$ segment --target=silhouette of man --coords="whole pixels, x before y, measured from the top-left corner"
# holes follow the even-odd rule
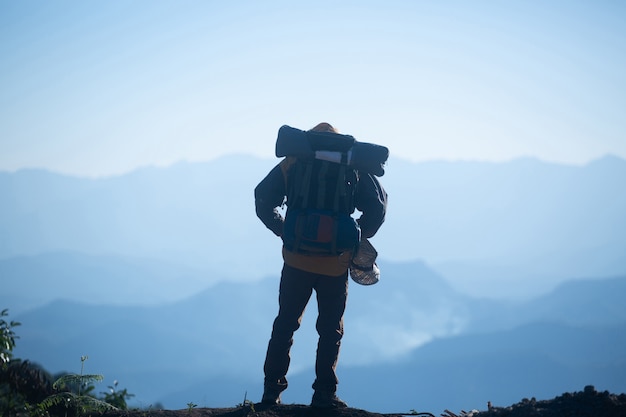
[[[264,389],[262,404],[281,404],[281,393],[289,386],[286,376],[290,362],[290,349],[293,343],[294,332],[299,328],[304,311],[314,290],[316,294],[318,309],[316,328],[319,336],[315,364],[316,377],[312,386],[314,392],[310,406],[322,408],[348,407],[336,394],[338,381],[335,373],[343,334],[343,317],[346,305],[348,285],[348,271],[353,254],[353,250],[331,255],[323,255],[289,250],[283,245],[282,253],[284,262],[279,289],[279,311],[274,321],[264,364]],[[284,219],[278,209],[285,201],[289,208],[288,193],[292,171],[291,167],[297,162],[295,157],[286,157],[268,173],[255,189],[255,201],[257,217],[277,236],[282,237]],[[371,238],[386,219],[387,194],[376,177],[370,174],[357,172],[352,213],[357,209],[362,213],[356,221],[360,229],[362,238]],[[334,127],[327,123],[321,123],[310,130],[316,132],[339,133]]]

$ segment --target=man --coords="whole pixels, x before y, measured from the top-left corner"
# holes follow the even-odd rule
[[[318,313],[316,328],[319,335],[315,366],[316,378],[312,386],[314,390],[311,406],[324,408],[348,406],[336,394],[338,380],[335,373],[343,330],[343,316],[347,300],[348,272],[354,249],[331,253],[306,252],[284,243],[282,252],[284,261],[279,290],[279,312],[274,322],[264,365],[265,378],[262,404],[280,404],[281,393],[288,387],[286,376],[290,361],[290,349],[292,345],[294,332],[299,328],[305,308],[314,289],[317,297]],[[276,235],[283,238],[284,218],[277,209],[286,201],[289,216],[290,198],[295,200],[293,178],[294,167],[301,162],[295,157],[286,157],[255,187],[255,201],[257,217]],[[376,233],[385,219],[387,195],[375,176],[367,173],[360,173],[351,169],[355,181],[348,181],[354,188],[348,215],[358,209],[362,214],[356,221],[362,238],[370,238]],[[334,127],[327,123],[319,123],[310,132],[323,132],[340,135]]]

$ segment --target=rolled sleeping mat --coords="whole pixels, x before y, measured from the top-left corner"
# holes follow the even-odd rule
[[[351,164],[355,169],[373,174],[380,177],[384,175],[384,166],[388,158],[389,154],[388,148],[383,146],[369,143],[360,142],[356,142],[352,149]]]
[[[320,150],[343,152],[349,151],[356,141],[353,136],[329,132],[319,132],[307,131],[306,134],[311,146],[315,151]]]
[[[384,167],[389,154],[388,148],[380,145],[356,141],[353,136],[326,132],[316,132],[304,131],[284,125],[279,130],[276,146],[276,157],[292,156],[305,159],[310,158],[316,158],[338,163],[343,163],[361,171],[380,176],[384,175]]]
[[[275,152],[277,157],[292,156],[303,158],[314,157],[313,152],[319,150],[324,150],[342,152],[346,152],[352,147],[355,142],[355,138],[349,135],[345,135],[328,132],[318,132],[304,131],[285,125],[279,129]]]
[[[306,132],[286,125],[283,125],[279,130],[276,144],[275,153],[277,157],[293,156],[299,158],[314,158],[314,151],[310,144],[309,140],[307,138]]]

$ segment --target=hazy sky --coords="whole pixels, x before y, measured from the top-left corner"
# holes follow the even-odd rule
[[[0,1],[0,170],[9,171],[27,167],[45,168],[60,172],[92,176],[118,174],[146,165],[168,165],[180,160],[202,161],[233,152],[272,157],[277,130],[283,123],[305,129],[325,120],[361,140],[388,145],[393,156],[417,161],[433,159],[507,160],[519,156],[535,156],[544,160],[580,164],[608,153],[626,157],[626,1],[309,1],[115,1],[32,1]]]

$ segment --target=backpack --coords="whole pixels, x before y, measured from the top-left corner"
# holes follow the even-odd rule
[[[318,255],[336,255],[349,250],[354,250],[360,242],[360,228],[351,214],[355,211],[354,196],[358,180],[358,172],[344,164],[315,159],[296,159],[287,170],[287,207],[282,236],[284,247],[293,252]]]
[[[361,172],[369,173],[380,177],[384,175],[384,166],[389,155],[388,148],[375,144],[357,141],[353,136],[327,132],[303,131],[283,124],[279,131],[275,151],[276,157],[292,156],[297,158],[308,159],[315,158],[345,164]]]

